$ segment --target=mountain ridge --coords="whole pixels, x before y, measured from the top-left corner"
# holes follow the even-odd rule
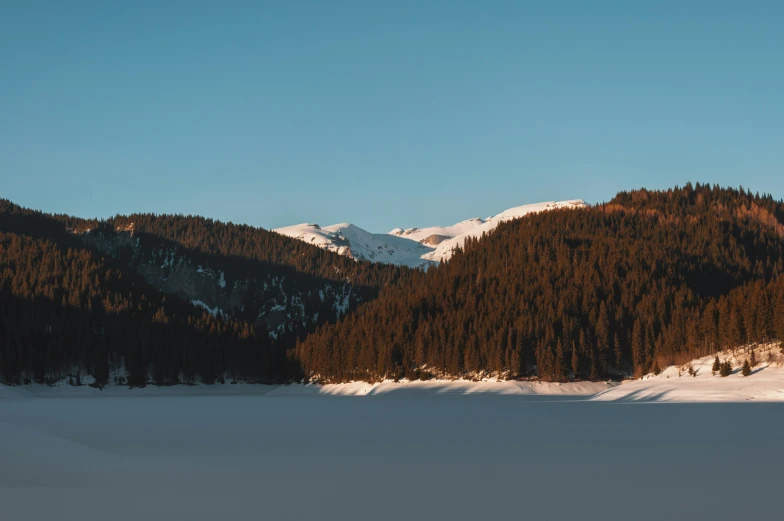
[[[272,231],[357,260],[366,260],[426,269],[450,258],[455,250],[464,246],[467,238],[477,238],[494,230],[500,223],[519,218],[531,213],[564,208],[580,208],[588,206],[583,199],[552,201],[522,205],[507,209],[495,215],[484,218],[473,217],[448,226],[415,227],[406,229],[396,228],[386,233],[371,233],[351,223],[341,223],[322,227],[313,223],[305,223],[274,229]]]
[[[221,382],[361,381],[498,378],[547,380],[559,382],[624,378],[740,346],[759,345],[784,338],[784,202],[744,190],[689,183],[680,189],[623,191],[604,204],[572,210],[583,202],[542,203],[511,209],[491,218],[462,221],[458,230],[427,228],[394,231],[421,240],[459,231],[464,240],[448,262],[432,262],[427,270],[352,258],[278,233],[197,216],[138,214],[94,221],[27,210],[0,198],[0,380],[13,384],[32,382],[45,384],[89,374],[97,386]],[[374,255],[395,255],[372,241],[409,246],[418,259],[456,237],[428,245],[392,234],[372,234],[345,223],[324,228],[309,224],[331,244],[338,240],[355,247],[364,240]]]

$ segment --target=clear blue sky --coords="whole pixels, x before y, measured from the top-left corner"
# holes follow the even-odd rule
[[[352,222],[370,230],[449,223],[530,202],[571,198],[602,202],[621,189],[669,186],[696,179],[784,195],[784,2],[491,1],[291,2],[58,1],[6,0],[0,3],[0,195],[26,206],[88,217],[140,211],[193,213],[271,228],[301,222]]]

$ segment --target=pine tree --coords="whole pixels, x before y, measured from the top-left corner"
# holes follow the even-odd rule
[[[750,361],[751,367],[755,367],[757,364],[758,363],[756,357],[755,351],[753,348],[751,351],[750,357]]]
[[[592,349],[590,352],[590,380],[595,381],[600,379],[600,375],[599,370],[596,363],[594,352]]]
[[[712,366],[712,371],[713,375],[714,375],[720,371],[721,367],[721,363],[718,356],[716,356],[714,362]]]
[[[564,356],[562,343],[559,337],[556,344],[556,351],[553,372],[554,373],[553,377],[554,381],[563,381],[566,370]]]
[[[579,373],[579,357],[577,351],[576,345],[572,342],[571,365],[572,373],[574,378],[577,378]]]
[[[751,373],[751,366],[748,359],[746,359],[743,364],[742,369],[742,375],[745,377],[750,375]]]
[[[730,375],[732,371],[732,366],[729,360],[727,360],[721,364],[719,373],[721,377],[726,377]]]
[[[640,320],[635,320],[632,331],[632,357],[635,368],[645,366],[645,349],[644,328]]]

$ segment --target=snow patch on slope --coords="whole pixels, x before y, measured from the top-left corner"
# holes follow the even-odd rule
[[[453,225],[444,227],[436,226],[421,228],[410,228],[405,230],[398,228],[391,230],[388,234],[407,238],[415,241],[420,242],[434,235],[446,236],[452,238],[466,233],[483,224],[486,220],[479,218],[472,218]]]
[[[191,303],[193,306],[201,308],[208,312],[212,315],[217,317],[219,315],[225,318],[226,314],[223,310],[216,306],[211,308],[208,304],[200,300],[192,300]]]

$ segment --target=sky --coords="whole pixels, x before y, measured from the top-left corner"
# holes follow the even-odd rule
[[[92,218],[135,212],[194,214],[271,228],[304,222],[324,224],[351,222],[376,233],[399,227],[445,225],[527,203],[580,198],[594,204],[611,199],[617,191],[641,187],[664,188],[696,181],[743,187],[784,197],[784,2],[478,1],[313,2],[81,1],[4,0],[0,2],[0,196],[31,208]]]

